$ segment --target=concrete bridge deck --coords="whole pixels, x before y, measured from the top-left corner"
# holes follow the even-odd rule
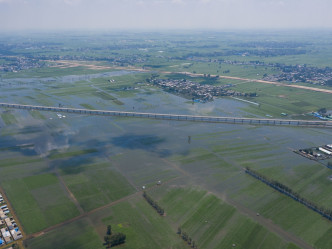
[[[5,108],[23,109],[30,110],[48,111],[57,112],[71,113],[76,114],[93,115],[108,116],[125,117],[146,118],[151,119],[170,120],[183,121],[200,122],[217,123],[240,124],[261,125],[284,126],[314,127],[317,128],[332,128],[332,121],[323,121],[301,120],[273,119],[249,118],[229,117],[207,116],[186,115],[168,114],[154,113],[132,112],[117,111],[99,110],[93,110],[72,108],[56,107],[41,106],[31,105],[27,105],[4,103],[0,103],[0,107]]]

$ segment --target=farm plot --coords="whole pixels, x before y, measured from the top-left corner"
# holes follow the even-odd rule
[[[72,166],[69,170],[65,167],[61,168],[61,173],[66,184],[70,190],[74,195],[84,210],[88,211],[111,202],[119,199],[129,194],[133,193],[134,189],[128,182],[125,177],[124,177],[115,170],[110,167],[110,163],[101,163],[97,164],[76,166]]]
[[[318,248],[328,248],[331,243],[331,239],[325,236],[331,230],[332,226],[331,222],[327,221],[318,214],[307,208],[301,204],[275,191],[261,182],[254,181],[246,189],[240,190],[233,198],[247,206],[256,212],[258,212],[263,216],[270,219],[277,224],[283,229],[292,233],[302,238],[302,239],[315,246],[325,244],[325,246]]]
[[[179,176],[178,172],[167,162],[166,158],[160,158],[157,154],[138,150],[134,150],[132,151],[126,151],[125,155],[119,155],[110,158],[111,162],[116,166],[118,170],[138,188],[140,188],[144,185],[145,186],[155,185],[159,181],[166,181],[173,178]],[[146,144],[151,142],[151,140],[146,140]]]
[[[127,242],[121,247],[126,248],[144,248],[148,249],[161,248],[170,248],[184,249],[188,246],[177,236],[175,231],[172,227],[162,216],[158,215],[148,203],[140,197],[126,202],[121,203],[111,208],[108,213],[111,215],[102,219],[104,229],[107,225],[111,224],[113,228],[116,232],[121,232],[127,235]]]
[[[260,104],[260,106],[251,106],[244,108],[244,110],[258,115],[265,116],[266,114],[271,115],[274,117],[283,117],[280,113],[286,113],[294,115],[301,115],[309,112],[316,111],[324,106],[328,109],[332,109],[331,104],[325,99],[329,98],[329,94],[321,93],[298,89],[294,89],[280,86],[270,85],[263,85],[265,84],[251,82],[246,84],[240,84],[235,87],[234,86],[234,90],[241,91],[250,91],[257,92],[258,96],[251,100]],[[305,116],[300,116],[296,118],[302,119],[306,117]]]
[[[181,230],[186,232],[197,243],[200,248],[230,248],[235,244],[237,248],[285,248],[292,246],[280,238],[252,220],[242,215],[233,207],[223,202],[215,196],[197,188],[185,188],[171,187],[167,189],[161,189],[153,190],[152,193],[155,197],[160,196],[160,190],[163,194],[159,201],[160,205],[164,206],[167,213],[167,219],[172,223],[174,227],[181,227]],[[250,233],[247,231],[253,231]]]
[[[114,232],[120,232],[126,234],[126,243],[120,246],[123,248],[137,248],[146,249],[165,248],[186,249],[188,246],[176,235],[175,231],[169,223],[163,217],[152,211],[152,207],[139,195],[130,200],[118,203],[111,207],[99,210],[91,214],[84,218],[58,228],[46,234],[27,241],[28,247],[53,249],[60,248],[94,248],[99,249],[104,248],[102,239],[105,234],[107,225],[111,225]]]
[[[90,224],[89,219],[83,219],[65,226],[61,227],[62,228],[50,232],[45,235],[38,237],[27,242],[28,248],[43,249],[58,249],[56,248],[67,249],[77,248],[84,249],[92,249],[90,248],[99,249],[103,249],[104,247],[101,240],[94,229]]]
[[[75,206],[65,194],[64,190],[61,187],[57,177],[52,174],[41,174],[39,175],[31,176],[20,179],[15,179],[8,181],[4,181],[2,185],[18,216],[27,234],[39,231],[47,227],[68,219],[77,215],[78,215],[78,211]]]

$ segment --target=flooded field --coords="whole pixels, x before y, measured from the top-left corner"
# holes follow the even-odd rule
[[[270,127],[243,125],[196,123],[92,116],[21,110],[1,109],[0,129],[0,182],[11,200],[27,234],[32,234],[122,198],[133,195],[144,187],[153,187],[159,180],[171,188],[173,186],[203,189],[213,194],[229,205],[238,205],[255,213],[259,212],[279,226],[312,244],[321,243],[322,239],[328,243],[332,243],[331,239],[323,236],[331,229],[331,225],[306,209],[293,203],[245,175],[243,168],[249,166],[277,179],[324,206],[330,206],[332,202],[331,194],[332,184],[328,177],[332,171],[319,164],[306,160],[291,151],[295,149],[331,143],[332,130],[308,128]],[[96,109],[182,114],[244,117],[250,114],[242,110],[251,104],[228,98],[219,98],[209,103],[196,103],[145,84],[136,84],[144,78],[142,74],[120,71],[99,74],[48,78],[10,79],[3,79],[0,85],[0,102]],[[95,223],[84,228],[85,233],[92,226],[94,241],[102,236],[101,222],[109,217],[109,213],[98,211]],[[291,214],[296,210],[304,216],[295,216],[294,224],[307,224],[306,219],[315,220],[321,229],[321,234],[314,233],[315,226],[309,226],[304,230],[299,226],[291,225],[284,217]],[[35,186],[30,185],[31,177],[42,176],[49,177],[55,176],[53,182]],[[110,85],[109,78],[119,82],[122,77],[130,77],[131,82],[125,86],[121,83]],[[285,212],[281,214],[273,206],[279,202],[285,202]],[[38,248],[39,238],[28,241]],[[54,193],[56,200],[50,200],[47,193]],[[140,202],[133,201],[131,205],[138,205],[136,211],[140,208]],[[151,194],[159,198],[158,191],[169,191],[161,189]],[[170,215],[169,219],[176,217],[178,211],[174,210],[174,216]],[[32,220],[30,216],[39,216],[38,220]],[[248,211],[240,211],[238,215],[244,215]],[[168,207],[167,200],[160,199]],[[225,212],[230,212],[228,207],[224,206]],[[177,222],[169,221],[174,227]],[[313,233],[310,239],[305,235]],[[283,241],[283,237],[273,238]],[[189,231],[192,227],[186,223]]]

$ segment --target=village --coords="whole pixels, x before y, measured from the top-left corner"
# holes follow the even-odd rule
[[[271,75],[265,74],[263,76],[263,80],[269,81],[280,82],[285,81],[294,83],[303,82],[315,85],[323,85],[332,86],[332,68],[329,67],[321,68],[304,65],[288,65],[280,63],[267,63],[259,60],[253,61],[237,61],[225,60],[221,63],[232,65],[248,66],[249,65],[257,67],[257,66],[261,66],[266,68],[269,67],[281,71],[281,73]]]
[[[232,65],[239,66],[248,66],[261,67],[270,68],[281,72],[274,74],[266,74],[262,75],[262,79],[267,81],[280,82],[303,83],[314,84],[312,85],[332,86],[332,68],[330,67],[321,68],[310,66],[297,64],[295,65],[288,65],[280,63],[269,63],[262,61],[257,60],[251,61],[231,60],[217,59],[213,59],[206,57],[190,57],[184,58],[190,61],[201,62],[208,62],[219,63],[219,68],[222,68],[222,64]],[[223,73],[225,74],[230,73],[230,70],[224,70]],[[245,52],[241,55],[244,57],[248,56]]]
[[[1,193],[0,194],[0,248],[2,248],[2,246],[7,245],[13,242],[22,238],[23,236],[8,207]]]
[[[242,93],[228,89],[233,85],[229,84],[221,86],[215,86],[189,81],[185,79],[175,80],[157,79],[152,80],[153,84],[162,88],[166,91],[173,93],[176,93],[185,97],[193,99],[193,101],[198,101],[202,102],[213,101],[213,97],[226,96],[242,96],[255,97],[257,93]]]
[[[4,63],[0,64],[0,71],[7,72],[16,72],[29,69],[37,68],[41,68],[47,66],[45,62],[39,60],[34,58],[30,58],[21,56],[0,56],[0,60],[3,59],[7,61],[7,63]]]
[[[305,65],[301,65],[289,66],[281,64],[276,64],[275,67],[282,71],[282,73],[273,75],[264,75],[262,79],[269,81],[274,81],[278,82],[285,81],[295,83],[299,82],[303,82],[315,85],[323,85],[332,86],[332,69],[328,67],[324,68],[310,67]]]

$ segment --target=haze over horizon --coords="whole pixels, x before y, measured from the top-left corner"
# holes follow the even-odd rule
[[[329,12],[332,8],[332,1],[328,0],[203,0],[98,0],[91,1],[83,0],[0,0],[0,31],[21,30],[37,30],[100,29],[225,29],[281,29],[332,28],[332,16]]]

